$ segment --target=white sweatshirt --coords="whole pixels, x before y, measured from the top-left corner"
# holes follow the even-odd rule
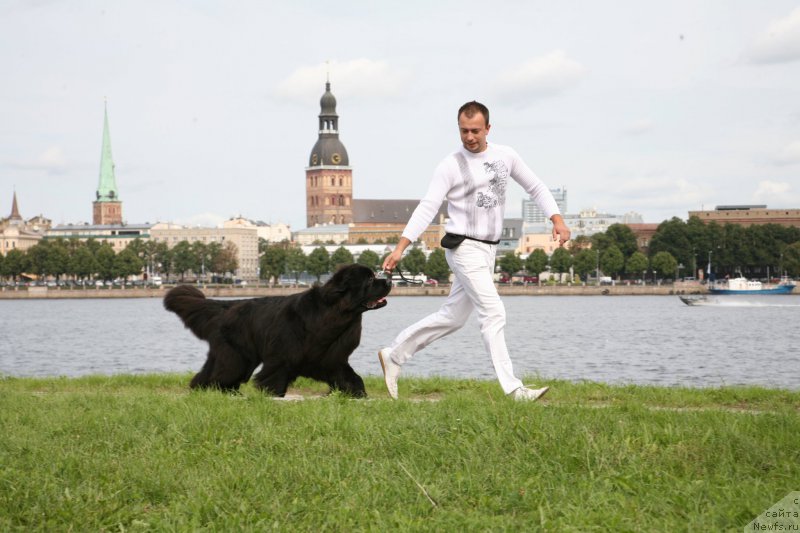
[[[547,218],[559,213],[559,209],[550,191],[512,148],[487,142],[487,149],[475,155],[462,147],[457,151],[447,156],[437,167],[427,192],[413,213],[402,235],[414,243],[427,228],[446,197],[448,204],[448,221],[445,228],[447,232],[492,241],[499,240],[502,232],[506,199],[506,189],[509,176],[524,188],[543,210]]]

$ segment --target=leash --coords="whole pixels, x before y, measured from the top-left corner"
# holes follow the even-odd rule
[[[401,271],[398,267],[395,267],[397,272],[401,279],[403,281],[409,284],[418,284],[420,285],[424,283],[423,281],[419,280],[420,281],[414,280],[410,280],[404,277]]]
[[[409,284],[422,285],[424,282],[420,280],[411,280],[405,277],[400,269],[396,265],[395,269],[401,280]],[[385,270],[381,272],[384,278],[389,277],[391,280],[391,271],[387,274]]]

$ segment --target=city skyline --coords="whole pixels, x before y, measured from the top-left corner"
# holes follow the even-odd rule
[[[317,135],[318,104],[328,75],[339,103],[340,135],[350,154],[355,198],[421,198],[436,164],[458,145],[454,110],[473,97],[488,104],[492,113],[491,141],[514,146],[548,186],[570,190],[570,211],[592,208],[619,214],[636,211],[651,223],[724,204],[766,204],[775,209],[800,206],[800,106],[795,96],[800,84],[800,7],[781,0],[760,6],[746,2],[675,3],[668,6],[627,2],[610,7],[506,3],[497,13],[476,2],[391,6],[354,2],[343,6],[312,2],[304,6],[206,3],[199,7],[170,2],[116,5],[80,0],[67,4],[14,2],[0,7],[0,56],[8,76],[0,91],[0,206],[7,210],[16,189],[23,217],[45,214],[54,224],[89,222],[99,173],[104,101],[107,97],[117,183],[126,221],[216,225],[234,215],[304,228],[304,171]],[[509,187],[506,217],[520,217],[522,189]],[[404,32],[414,26],[413,41]]]

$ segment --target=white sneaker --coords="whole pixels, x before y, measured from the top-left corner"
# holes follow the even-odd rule
[[[509,394],[515,401],[535,401],[541,398],[549,391],[549,387],[544,387],[540,389],[531,389],[521,386],[516,389]]]
[[[397,380],[400,373],[401,367],[392,360],[388,348],[384,348],[378,352],[378,356],[382,369],[389,396],[393,399],[398,399],[398,395]]]

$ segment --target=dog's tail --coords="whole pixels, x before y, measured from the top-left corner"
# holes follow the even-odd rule
[[[227,302],[207,299],[202,291],[191,285],[178,285],[166,293],[163,304],[166,309],[178,315],[186,326],[200,339],[207,340],[207,334],[215,329],[207,326],[214,320],[229,306]]]

